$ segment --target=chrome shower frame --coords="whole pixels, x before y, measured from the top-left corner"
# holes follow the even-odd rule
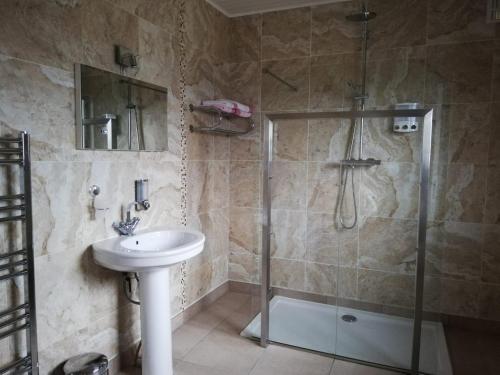
[[[396,368],[365,362],[350,358],[343,359],[378,367],[401,371],[415,375],[419,374],[419,368],[422,322],[423,318],[423,303],[427,226],[429,188],[432,136],[433,108],[425,109],[378,110],[352,111],[276,113],[264,113],[263,143],[263,198],[262,221],[261,307],[261,328],[260,345],[266,347],[272,342],[269,338],[269,304],[272,297],[272,290],[270,281],[271,271],[271,262],[270,249],[272,228],[271,215],[271,201],[272,161],[274,138],[274,121],[281,120],[299,119],[304,120],[337,118],[355,120],[360,118],[415,117],[423,118],[420,164],[418,234],[416,248],[417,254],[416,275],[416,290],[414,308],[413,336],[412,349],[411,370]],[[334,354],[333,357],[341,358]]]

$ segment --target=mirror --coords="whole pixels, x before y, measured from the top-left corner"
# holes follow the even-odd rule
[[[76,86],[76,141],[77,149],[96,150],[166,151],[168,147],[167,110],[168,89],[124,76],[84,65],[77,64],[75,68]]]

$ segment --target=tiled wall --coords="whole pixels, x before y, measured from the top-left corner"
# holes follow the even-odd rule
[[[122,0],[8,0],[0,2],[0,129],[2,135],[28,130],[32,136],[34,224],[36,264],[37,312],[41,373],[46,374],[60,362],[72,355],[88,351],[102,352],[112,358],[138,340],[140,333],[138,308],[125,301],[122,294],[120,274],[98,267],[92,260],[90,246],[93,242],[114,235],[110,224],[120,218],[121,206],[133,199],[133,180],[142,177],[150,178],[151,210],[139,213],[142,227],[157,225],[181,225],[186,214],[189,227],[201,228],[207,235],[206,251],[183,267],[172,269],[172,309],[175,314],[227,280],[228,221],[226,216],[229,161],[228,144],[210,137],[189,136],[184,148],[181,125],[181,103],[184,94],[188,102],[214,97],[218,83],[212,70],[227,53],[226,41],[222,36],[227,19],[201,0],[174,1]],[[74,89],[73,63],[78,62],[116,72],[120,69],[114,64],[113,44],[121,44],[139,53],[141,68],[136,78],[168,87],[168,129],[169,151],[158,153],[79,151],[75,150]],[[91,201],[86,189],[93,184],[99,185],[102,192],[95,205],[110,209],[93,220],[90,211]],[[16,343],[3,340],[0,349],[0,363],[4,363]],[[18,287],[10,285],[0,291],[1,310]],[[184,167],[188,168],[187,191],[183,188]],[[195,120],[187,113],[185,119],[186,127]],[[182,60],[181,39],[186,59]],[[184,286],[179,282],[183,273],[185,280]],[[2,252],[8,249],[2,240]]]
[[[432,191],[425,293],[427,310],[466,316],[500,320],[500,171],[498,162],[500,127],[498,112],[498,26],[486,22],[486,1],[460,0],[441,1],[393,0],[368,0],[369,9],[378,14],[370,23],[370,43],[367,73],[368,107],[389,108],[399,102],[418,102],[436,109],[432,163]],[[339,189],[339,170],[326,163],[338,161],[344,155],[349,124],[335,120],[318,121],[282,121],[277,124],[273,185],[272,282],[275,286],[400,308],[413,306],[418,180],[419,134],[400,136],[391,133],[391,121],[367,121],[364,156],[382,159],[382,166],[361,170],[354,175],[358,184],[360,223],[355,231],[339,231],[335,226],[334,215]],[[225,65],[233,78],[233,96],[254,105],[257,111],[330,110],[351,108],[355,90],[350,83],[360,84],[360,25],[347,22],[344,16],[360,10],[358,2],[339,3],[232,19],[235,36],[232,63]],[[260,274],[261,144],[259,132],[230,141],[230,237],[229,278],[258,284]],[[296,86],[295,92],[267,74],[260,74],[264,67]]]

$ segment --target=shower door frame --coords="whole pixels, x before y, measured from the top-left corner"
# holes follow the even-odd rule
[[[419,370],[421,335],[423,312],[423,299],[426,244],[429,186],[432,139],[433,111],[432,107],[424,109],[405,109],[383,110],[314,112],[263,112],[264,119],[263,140],[264,144],[263,151],[263,165],[262,240],[261,307],[261,327],[260,346],[265,347],[274,342],[269,339],[269,304],[272,297],[272,289],[270,281],[271,269],[270,247],[272,230],[271,213],[271,198],[272,162],[274,138],[274,120],[305,120],[339,118],[339,119],[378,118],[411,117],[423,118],[420,164],[418,232],[417,243],[417,254],[414,313],[411,367],[411,375],[419,375]],[[380,367],[409,372],[407,369],[394,368],[389,366],[380,365]],[[342,358],[356,362],[365,363],[364,361],[348,358]],[[377,364],[366,363],[373,366]]]

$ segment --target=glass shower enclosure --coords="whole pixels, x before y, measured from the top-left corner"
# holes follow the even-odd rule
[[[441,348],[442,326],[424,318],[423,299],[432,132],[433,109],[379,110],[288,113],[267,113],[264,120],[263,133],[263,166],[261,312],[241,334],[260,339],[261,346],[277,343],[324,353],[348,360],[409,373],[451,374],[446,348]],[[404,188],[400,195],[414,199],[409,208],[400,202],[370,215],[360,215],[358,225],[345,231],[338,223],[338,199],[331,207],[320,202],[319,212],[307,210],[315,196],[328,193],[323,188],[335,183],[337,198],[342,192],[347,203],[344,209],[345,221],[351,221],[359,206],[369,211],[370,201],[380,199],[376,194],[370,194],[369,187],[385,179],[411,181],[412,188]],[[364,118],[367,135],[364,152],[369,159],[344,159],[343,143],[332,142],[325,134],[349,132],[351,122]],[[370,144],[382,133],[387,137],[391,137],[403,147],[411,141],[411,163],[393,163],[372,159]],[[279,135],[290,125],[290,132],[300,133],[301,123],[305,128],[303,134],[317,142],[330,142],[326,162],[314,162],[326,159],[320,155],[323,150],[310,140],[301,157],[293,157],[294,164],[280,159],[280,148],[289,154],[294,152],[293,147],[280,145]],[[420,129],[409,137],[391,134],[393,119],[403,117],[419,117]],[[318,176],[316,190],[304,197],[294,199],[293,190],[309,184]],[[352,180],[352,190],[338,181],[347,177]],[[394,253],[403,253],[403,260],[393,261]],[[391,286],[401,289],[403,284],[407,292],[390,291]],[[285,225],[296,225],[293,231],[282,230]],[[362,177],[366,182],[368,190],[358,184]],[[307,245],[296,245],[305,236]],[[382,184],[378,188],[383,192],[387,187]],[[302,158],[310,163],[305,168]],[[278,191],[286,191],[280,199]]]

